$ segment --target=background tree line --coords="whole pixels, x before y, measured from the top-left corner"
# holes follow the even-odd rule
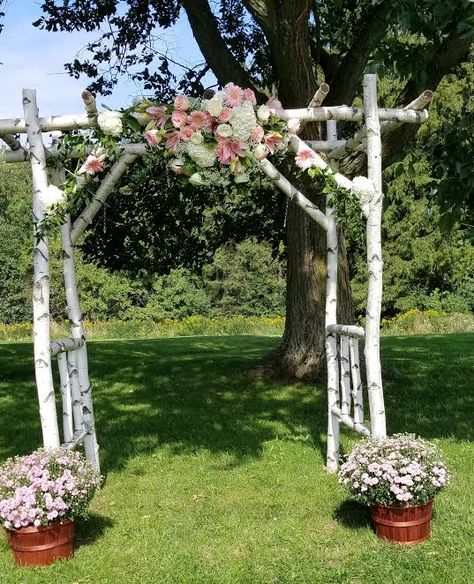
[[[285,315],[285,210],[280,193],[254,184],[249,194],[236,191],[221,192],[187,186],[171,177],[165,167],[157,167],[155,161],[131,170],[122,187],[96,222],[78,257],[78,271],[83,309],[87,318],[94,320],[183,318],[190,315],[217,316],[239,315],[262,316]],[[443,222],[443,206],[436,195],[447,190],[446,199],[452,200],[473,191],[471,161],[474,105],[471,96],[474,85],[474,62],[472,58],[460,66],[456,75],[450,75],[439,85],[427,122],[418,133],[414,147],[385,171],[386,206],[383,217],[385,276],[383,313],[389,317],[414,307],[422,309],[432,308],[448,312],[469,312],[474,310],[474,251],[469,224],[461,220],[446,226]],[[8,165],[0,163],[0,322],[21,322],[30,319],[31,269],[30,177],[28,165]],[[365,302],[366,278],[364,242],[354,236],[349,242],[350,270],[356,313],[363,316]],[[59,242],[54,242],[52,310],[56,319],[64,319]],[[456,149],[452,149],[453,131],[469,137]],[[389,94],[397,80],[386,79],[381,85],[381,93]]]

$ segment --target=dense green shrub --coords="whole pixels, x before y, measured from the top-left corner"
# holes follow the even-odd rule
[[[218,249],[211,264],[206,265],[203,270],[204,282],[212,303],[212,313],[219,316],[233,315],[238,314],[246,316],[271,316],[284,314],[285,306],[284,302],[285,282],[283,264],[276,258],[272,257],[272,250],[269,243],[258,243],[253,240],[246,240],[237,244],[229,244]]]

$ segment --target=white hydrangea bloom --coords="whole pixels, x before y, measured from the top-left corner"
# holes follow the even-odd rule
[[[228,137],[232,136],[233,130],[233,128],[228,124],[221,124],[217,126],[216,131],[219,136],[224,137]]]
[[[104,111],[99,114],[97,118],[97,122],[102,131],[106,134],[113,136],[120,136],[123,130],[122,117],[122,113],[115,111]]]
[[[56,204],[61,202],[65,199],[66,193],[54,185],[50,185],[46,190],[41,193],[39,199],[43,206],[47,208],[51,207]]]
[[[215,117],[218,116],[223,107],[223,98],[214,96],[213,98],[204,102],[206,111]]]
[[[248,141],[253,130],[258,124],[254,109],[250,102],[245,102],[240,106],[234,107],[232,111],[232,118],[230,122],[233,132],[234,137],[243,141]]]
[[[215,147],[210,145],[202,144],[194,144],[190,141],[187,145],[187,152],[190,157],[198,166],[206,168],[211,166],[215,163],[216,159],[216,154]]]
[[[264,122],[268,121],[270,117],[271,113],[270,109],[265,105],[262,105],[258,108],[257,113],[258,119]]]
[[[269,154],[269,150],[265,144],[259,144],[254,148],[253,152],[255,156],[258,160],[262,160],[264,158]]]
[[[361,176],[356,176],[353,180],[352,192],[358,197],[362,204],[369,203],[372,198],[375,191],[375,187],[373,181],[367,177]]]

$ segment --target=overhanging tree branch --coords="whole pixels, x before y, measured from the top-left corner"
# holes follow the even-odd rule
[[[233,82],[242,87],[250,87],[262,97],[261,91],[256,86],[247,70],[243,67],[231,53],[219,32],[217,20],[212,12],[207,0],[182,0],[182,5],[186,12],[195,38],[204,57],[221,85],[224,85],[229,82]]]

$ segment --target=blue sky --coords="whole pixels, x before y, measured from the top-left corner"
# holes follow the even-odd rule
[[[30,24],[41,16],[40,0],[7,0],[6,7],[5,27],[0,36],[0,81],[0,118],[22,117],[21,93],[23,88],[37,88],[37,97],[41,115],[75,113],[83,110],[79,95],[88,83],[87,77],[77,80],[68,76],[63,67],[64,63],[70,61],[87,43],[97,38],[97,33],[89,33],[79,32],[69,33],[41,31]],[[161,34],[160,49],[166,51],[175,59],[187,65],[193,65],[203,60],[186,19],[182,17],[173,29]],[[116,108],[128,105],[141,93],[141,87],[124,78],[111,95],[103,98],[98,97],[98,104],[105,104],[109,107]]]

